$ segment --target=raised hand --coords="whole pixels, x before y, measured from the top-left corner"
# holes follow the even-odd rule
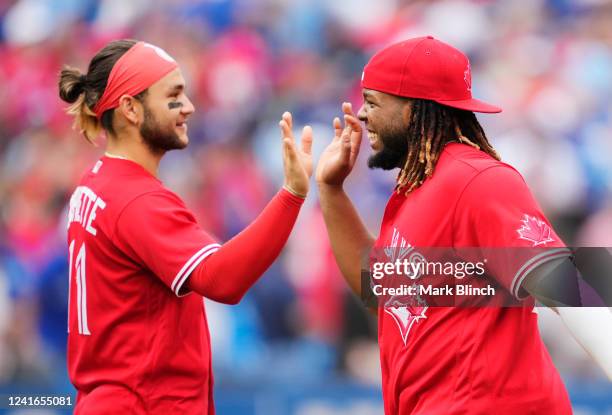
[[[279,124],[281,131],[283,162],[285,178],[283,187],[295,195],[301,197],[305,198],[309,189],[309,180],[313,172],[312,149],[313,135],[311,127],[307,125],[303,128],[301,140],[301,149],[297,148],[292,130],[292,114],[285,111]]]
[[[358,155],[362,138],[362,128],[360,123],[353,112],[352,107],[350,103],[345,102],[342,106],[344,117],[344,129],[338,116],[333,121],[333,126],[335,133],[332,141],[324,151],[321,156],[317,165],[316,176],[317,183],[321,184],[338,186],[342,184],[353,168]]]

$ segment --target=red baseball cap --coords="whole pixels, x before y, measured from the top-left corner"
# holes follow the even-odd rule
[[[448,106],[469,111],[487,113],[499,113],[503,109],[473,98],[471,92],[471,72],[469,60],[462,52],[445,43],[435,39],[431,35],[407,40],[391,45],[374,55],[365,67],[362,76],[361,87],[403,97],[427,99]]]

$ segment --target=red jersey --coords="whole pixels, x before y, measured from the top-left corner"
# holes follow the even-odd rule
[[[490,414],[571,414],[571,406],[564,386],[539,335],[536,312],[530,307],[498,308],[408,307],[389,307],[379,310],[378,316],[385,415]],[[391,197],[385,211],[377,248],[396,246],[433,247],[564,247],[563,243],[551,228],[520,174],[511,167],[468,145],[451,143],[443,150],[432,177],[407,196],[395,193]],[[493,274],[494,282],[516,298],[524,294],[519,286],[528,271],[551,259],[551,255],[541,255],[516,266],[516,271]],[[539,226],[540,232],[530,233],[525,230],[532,224]],[[496,264],[487,264],[494,270]]]
[[[78,392],[76,414],[213,414],[211,357],[209,333],[202,296],[186,291],[185,281],[198,264],[219,248],[218,244],[198,226],[195,219],[179,197],[164,187],[161,182],[136,163],[122,159],[103,157],[83,178],[70,199],[68,234],[70,261],[70,292],[68,332],[68,367],[71,380]]]

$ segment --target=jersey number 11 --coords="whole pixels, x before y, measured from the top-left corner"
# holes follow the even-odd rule
[[[82,244],[76,256],[76,260],[74,257],[75,241],[74,239],[69,246],[70,263],[69,266],[69,292],[68,315],[68,332],[70,332],[70,304],[71,296],[70,289],[72,282],[73,268],[75,271],[76,278],[77,298],[78,333],[82,335],[91,335],[88,327],[87,302],[86,265],[86,250],[85,243]]]

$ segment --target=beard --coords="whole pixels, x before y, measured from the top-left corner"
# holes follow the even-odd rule
[[[162,126],[146,105],[144,105],[144,121],[140,128],[140,133],[146,145],[153,153],[158,154],[177,149],[182,149],[186,147],[187,143],[182,141],[172,126]]]
[[[368,158],[367,166],[371,169],[380,168],[384,170],[392,170],[396,168],[402,168],[408,154],[410,137],[408,127],[396,127],[383,128],[378,134],[378,139],[383,143],[383,148],[379,151]]]

